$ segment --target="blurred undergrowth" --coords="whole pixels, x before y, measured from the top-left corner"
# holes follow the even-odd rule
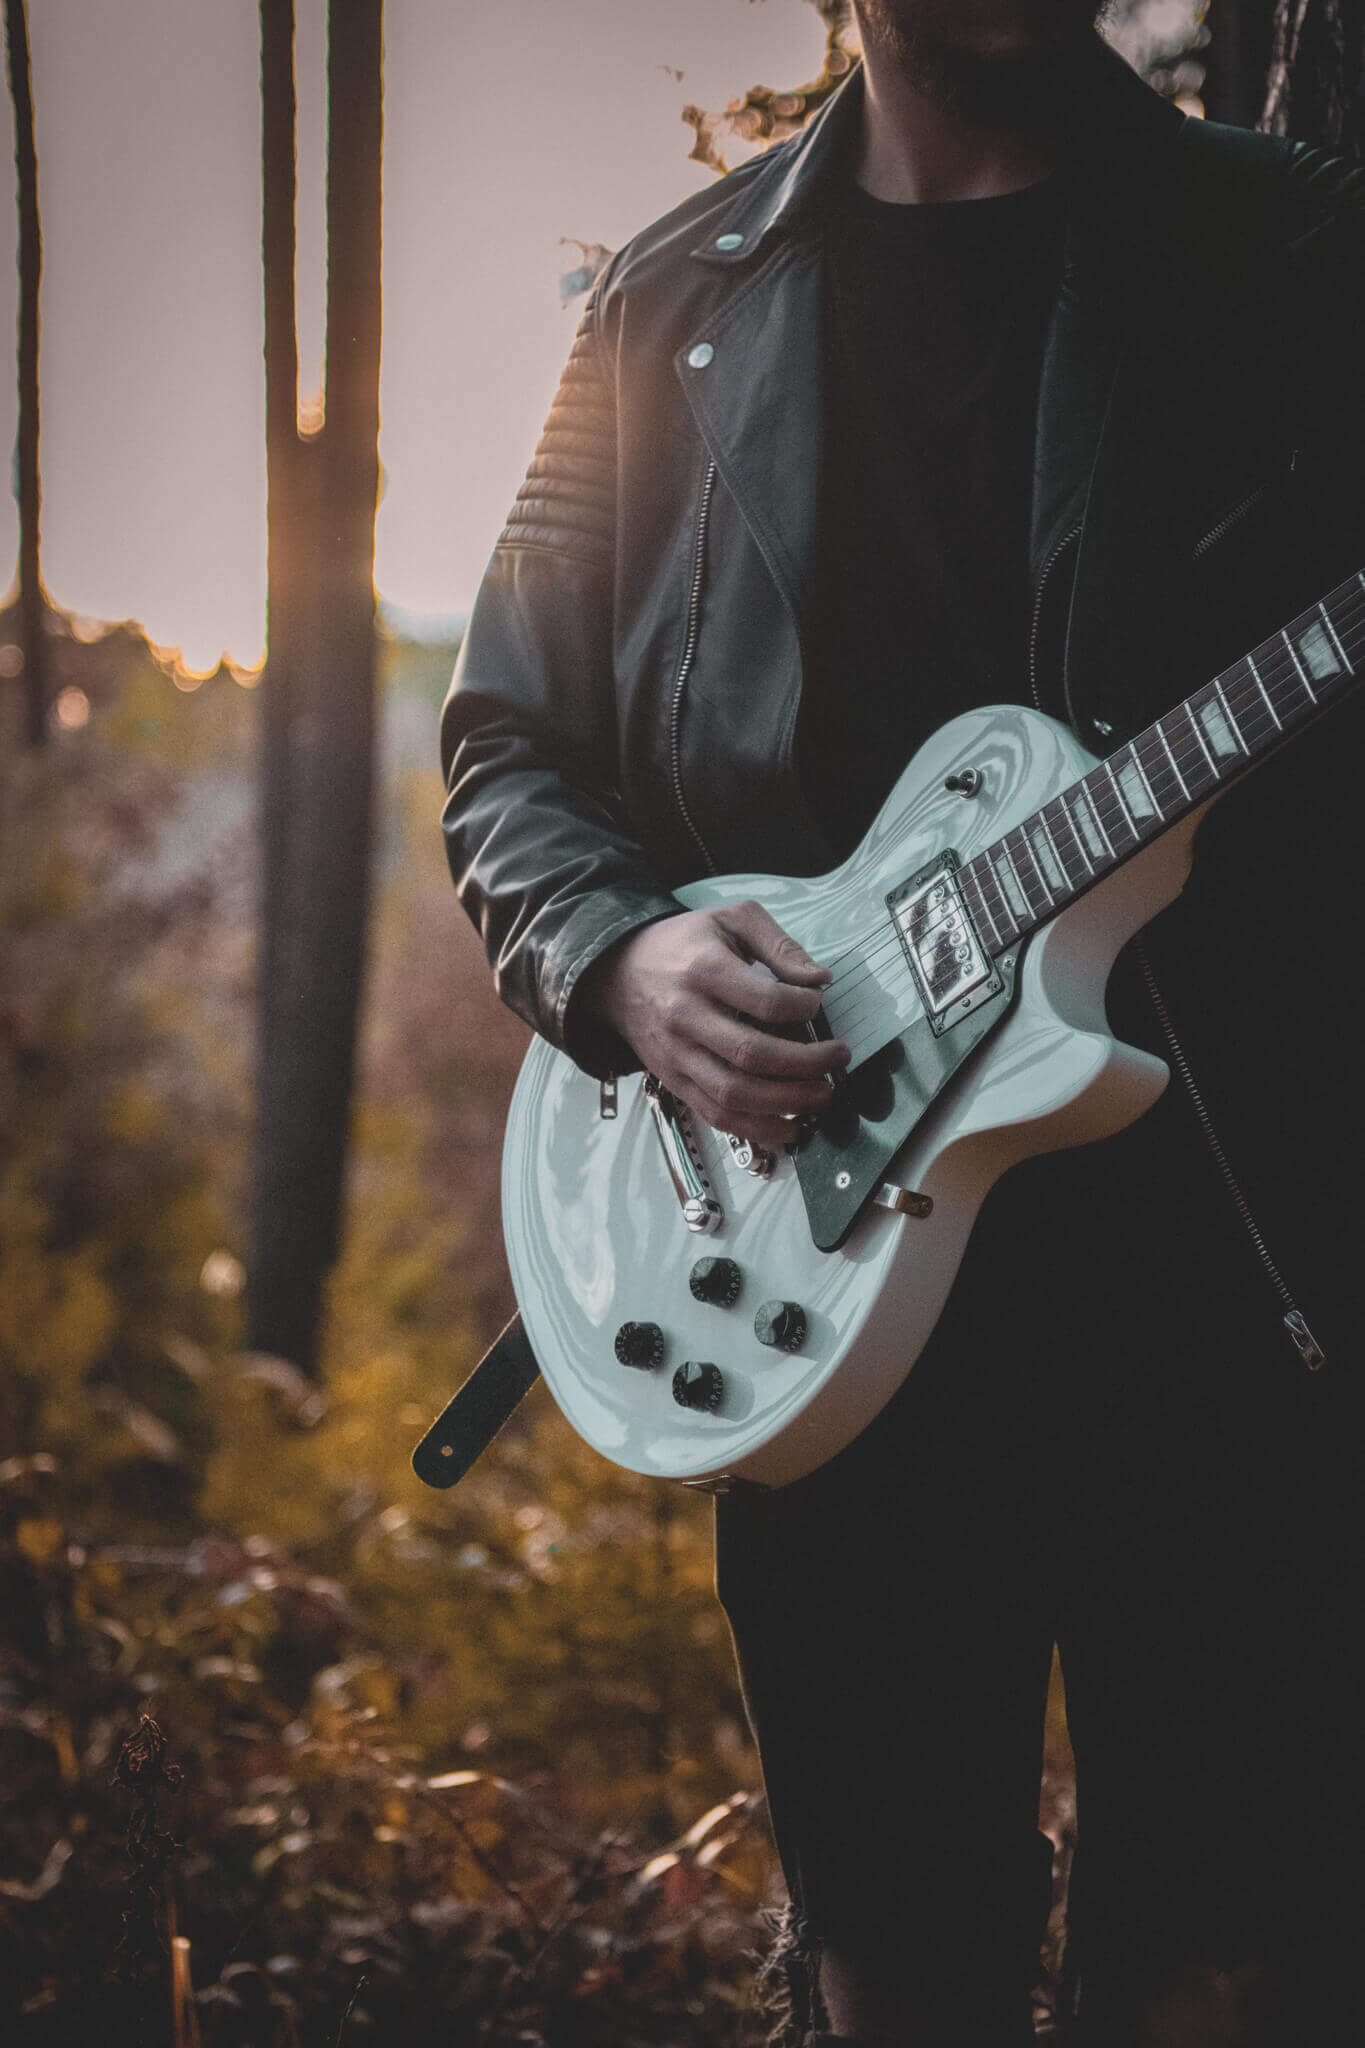
[[[346,1253],[333,1285],[322,1384],[238,1348],[250,1071],[254,727],[251,698],[225,671],[187,692],[130,629],[86,636],[53,615],[59,733],[41,758],[9,756],[0,789],[0,1740],[0,2011],[6,2048],[107,2038],[217,2048],[360,2041],[639,2044],[758,2040],[748,1980],[773,1871],[711,1573],[706,1503],[642,1483],[595,1458],[535,1396],[467,1482],[448,1496],[419,1488],[407,1465],[412,1443],[508,1311],[495,1188],[503,1110],[524,1039],[489,994],[480,954],[453,901],[436,837],[432,729],[451,653],[387,644],[381,873]],[[136,1757],[165,1742],[149,1873],[128,1856]]]

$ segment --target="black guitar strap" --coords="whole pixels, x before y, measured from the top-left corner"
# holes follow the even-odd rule
[[[425,1484],[443,1489],[454,1485],[470,1469],[541,1375],[519,1314],[510,1321],[413,1451],[412,1469]]]

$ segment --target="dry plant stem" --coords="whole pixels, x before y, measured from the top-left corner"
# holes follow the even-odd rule
[[[180,1767],[168,1761],[166,1739],[155,1719],[144,1711],[135,1732],[123,1741],[113,1782],[133,1792],[136,1798],[127,1823],[126,1846],[132,1866],[129,1882],[129,1904],[123,1914],[124,1931],[116,1950],[120,1975],[132,1982],[144,1964],[168,1952],[157,1919],[167,1863],[185,1845],[160,1827],[157,1803],[159,1791],[178,1789],[184,1778]]]

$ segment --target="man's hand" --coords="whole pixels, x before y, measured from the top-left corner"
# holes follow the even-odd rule
[[[588,970],[581,998],[593,1016],[611,1025],[664,1086],[713,1126],[775,1151],[793,1139],[792,1118],[825,1108],[831,1096],[827,1072],[847,1065],[850,1049],[839,1041],[795,1042],[773,1032],[813,1019],[833,973],[815,963],[757,902],[745,902],[713,910],[684,912],[645,927],[611,949]]]

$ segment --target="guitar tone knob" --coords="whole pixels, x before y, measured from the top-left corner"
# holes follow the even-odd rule
[[[706,1412],[715,1413],[719,1407],[724,1391],[723,1374],[712,1362],[684,1361],[674,1374],[672,1388],[674,1398],[682,1407]]]
[[[694,1263],[689,1274],[689,1290],[696,1300],[725,1308],[732,1306],[738,1295],[741,1284],[741,1270],[734,1260],[725,1257],[702,1257]]]
[[[755,1335],[761,1344],[793,1353],[801,1348],[807,1330],[807,1319],[804,1311],[798,1303],[787,1301],[769,1301],[760,1306],[754,1320]]]
[[[663,1333],[658,1325],[652,1322],[627,1321],[620,1326],[614,1340],[615,1357],[621,1365],[645,1370],[657,1367],[662,1361],[664,1353]]]

